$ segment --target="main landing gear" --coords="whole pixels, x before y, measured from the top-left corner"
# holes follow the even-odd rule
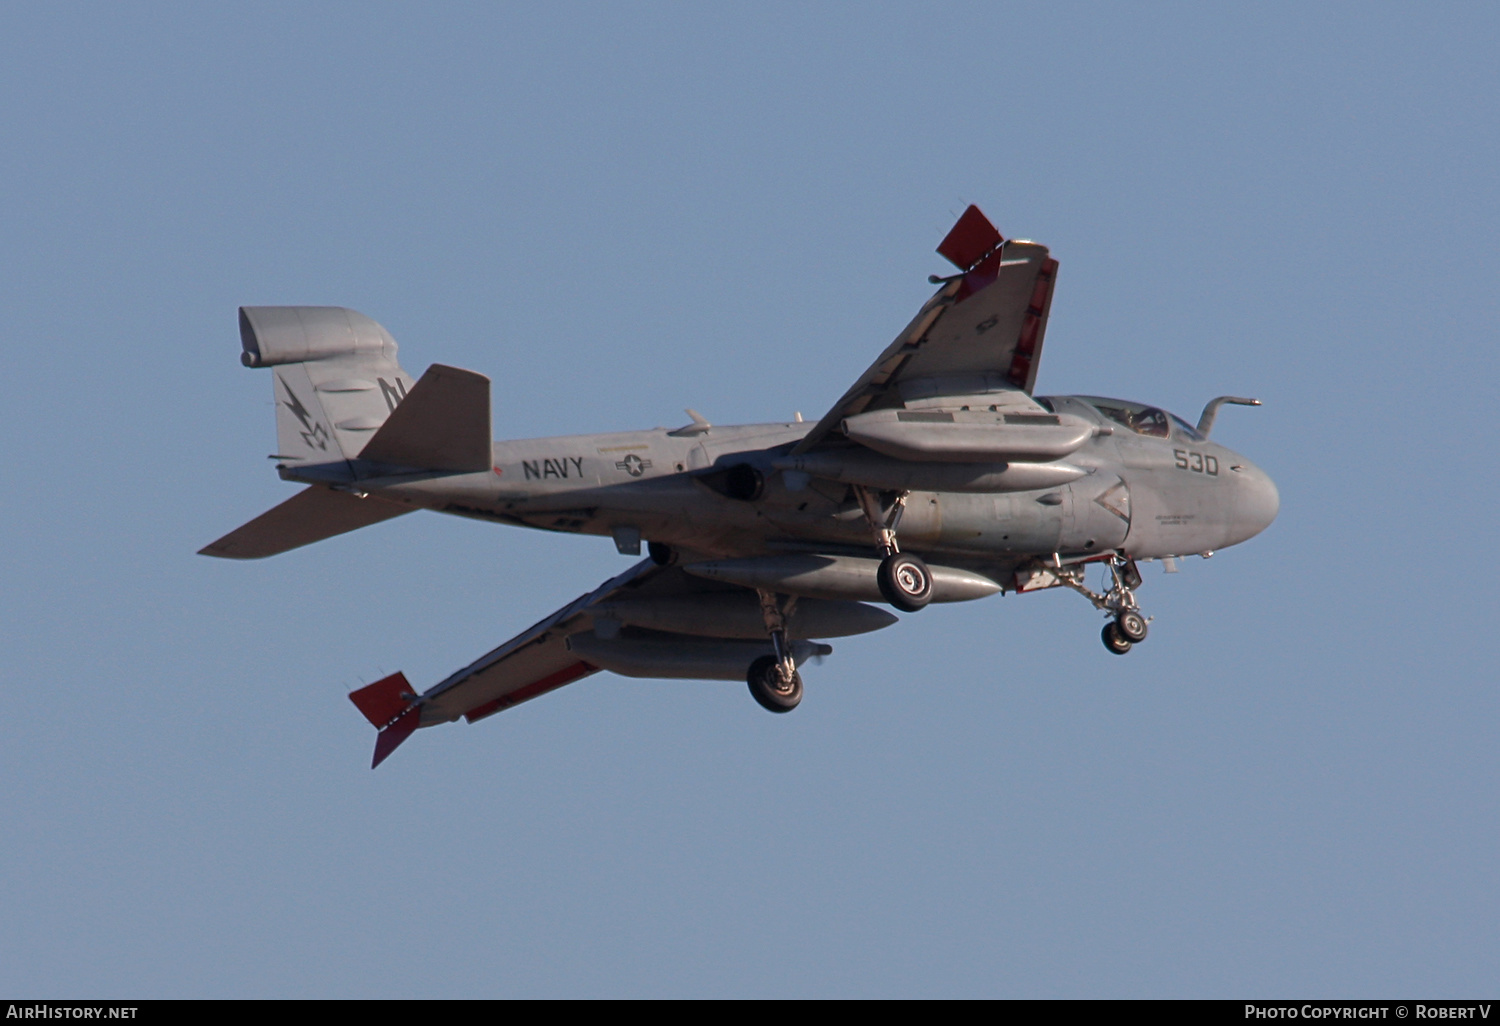
[[[762,615],[775,653],[757,658],[749,667],[747,681],[751,695],[763,708],[776,713],[788,713],[800,703],[803,693],[803,684],[795,662],[787,632],[787,624],[795,610],[797,596],[783,596],[764,590],[758,590]]]
[[[898,492],[888,514],[883,510],[877,495],[865,486],[852,486],[883,558],[877,572],[877,584],[882,594],[890,604],[901,611],[914,612],[923,608],[930,602],[933,588],[931,573],[923,560],[915,554],[900,552],[896,532],[907,501],[907,492]]]
[[[1084,595],[1097,608],[1113,617],[1103,628],[1101,634],[1103,644],[1112,654],[1123,655],[1147,637],[1149,620],[1140,611],[1134,592],[1142,585],[1142,579],[1134,561],[1120,556],[1110,557],[1106,564],[1111,576],[1111,586],[1103,595],[1094,592],[1084,584],[1081,567],[1076,574],[1058,574],[1058,582]]]

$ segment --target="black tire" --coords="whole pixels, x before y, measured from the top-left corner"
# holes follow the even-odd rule
[[[877,571],[877,584],[883,596],[893,607],[906,612],[915,612],[925,607],[931,601],[933,586],[930,570],[921,558],[913,554],[899,553],[884,558]]]
[[[776,713],[790,712],[800,703],[803,693],[803,684],[799,672],[794,671],[789,685],[782,685],[777,660],[772,654],[757,659],[750,665],[747,677],[749,689],[756,702],[769,711]]]
[[[1119,615],[1115,621],[1120,635],[1132,644],[1139,643],[1146,638],[1148,631],[1147,621],[1140,613],[1133,610],[1127,610]]]
[[[1127,654],[1133,648],[1132,643],[1121,634],[1115,622],[1111,621],[1105,625],[1101,633],[1102,640],[1105,646],[1112,654],[1121,655]]]
[[[648,545],[648,555],[655,564],[659,566],[671,565],[675,558],[675,554],[669,546],[661,542],[651,541]]]

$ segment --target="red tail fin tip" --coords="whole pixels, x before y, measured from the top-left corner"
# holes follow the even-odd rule
[[[937,252],[963,270],[967,270],[993,249],[1004,241],[1002,235],[975,205],[970,205],[937,248]]]
[[[403,673],[398,672],[350,693],[349,698],[372,725],[382,730],[405,711],[413,701],[412,689]]]

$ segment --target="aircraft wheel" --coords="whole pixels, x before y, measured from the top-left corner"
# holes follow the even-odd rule
[[[1133,646],[1131,642],[1121,634],[1115,621],[1111,621],[1104,626],[1101,636],[1105,646],[1112,654],[1123,655],[1129,652]]]
[[[933,587],[931,573],[923,560],[914,554],[898,553],[886,557],[879,566],[877,573],[877,583],[882,594],[891,605],[902,611],[915,612],[925,607],[931,599]]]
[[[794,671],[790,681],[783,681],[777,659],[770,654],[757,659],[750,665],[747,677],[750,693],[763,708],[776,713],[786,713],[797,707],[803,695],[803,684],[799,672]]]
[[[1120,635],[1127,641],[1133,644],[1141,642],[1146,638],[1148,630],[1147,621],[1140,613],[1133,610],[1127,610],[1119,615],[1115,621]]]

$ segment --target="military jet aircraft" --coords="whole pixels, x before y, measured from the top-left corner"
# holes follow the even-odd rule
[[[801,664],[832,651],[822,640],[879,630],[898,620],[877,602],[908,613],[939,603],[1060,587],[1074,590],[1107,616],[1102,642],[1122,655],[1147,638],[1148,622],[1136,600],[1140,562],[1210,554],[1262,532],[1279,511],[1278,491],[1262,469],[1208,438],[1221,405],[1259,402],[1225,395],[1208,403],[1196,425],[1147,404],[1106,398],[1033,395],[1058,265],[1042,244],[1005,238],[971,205],[936,249],[959,270],[930,280],[938,290],[820,421],[720,426],[689,409],[690,422],[677,428],[492,443],[489,379],[475,372],[435,364],[415,381],[397,364],[397,344],[379,324],[352,310],[333,307],[245,307],[238,312],[244,366],[273,370],[280,475],[305,489],[200,551],[229,559],[262,558],[421,509],[531,528],[611,537],[620,553],[647,557],[420,694],[399,672],[351,693],[351,700],[379,732],[372,765],[377,765],[416,730],[464,718],[471,723],[604,669],[629,677],[746,680],[754,700],[772,712],[789,712],[802,698]],[[1102,593],[1085,583],[1090,565],[1105,567]]]

